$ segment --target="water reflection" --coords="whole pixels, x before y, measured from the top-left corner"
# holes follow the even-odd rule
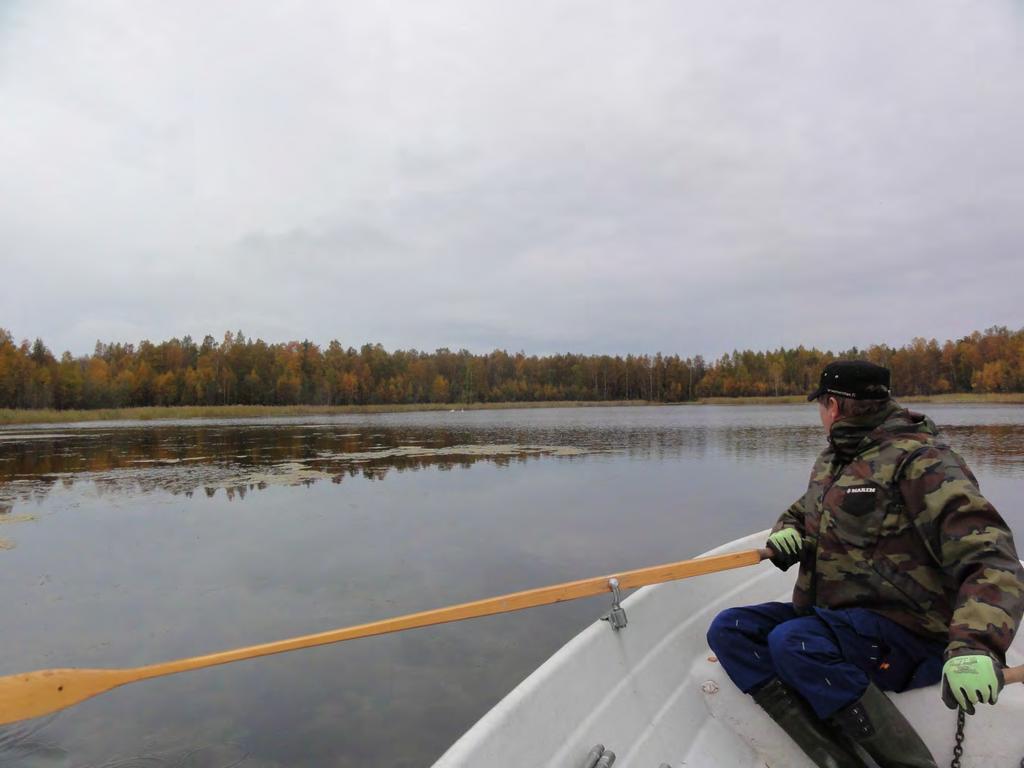
[[[689,557],[729,539],[766,527],[801,491],[823,438],[813,407],[667,408],[413,414],[300,422],[192,423],[0,430],[0,537],[12,546],[0,552],[5,643],[0,674],[59,666],[118,667],[161,661],[338,627],[576,578]],[[223,768],[232,765],[260,768],[427,765],[507,691],[608,606],[595,599],[248,662],[128,686],[48,718],[0,728],[0,765]],[[930,409],[977,472],[987,493],[1015,526],[1024,522],[1015,505],[1024,471],[1024,409]]]
[[[348,476],[382,481],[390,471],[465,468],[482,461],[502,466],[541,457],[574,457],[614,451],[636,459],[678,460],[686,458],[783,463],[806,460],[822,448],[823,436],[818,425],[745,423],[690,423],[693,409],[666,409],[662,423],[634,419],[561,424],[506,419],[466,425],[409,423],[389,426],[346,423],[178,425],[94,429],[0,430],[0,516],[10,513],[14,503],[41,499],[58,483],[66,489],[83,480],[94,484],[100,493],[138,494],[159,491],[190,495],[198,491],[210,496],[223,489],[229,498],[243,500],[247,493],[274,485],[307,485],[324,480],[339,484]],[[1024,465],[1024,429],[1018,424],[958,424],[942,428],[947,439],[979,467],[999,473],[1017,474]]]
[[[598,452],[594,449],[554,445],[465,443],[469,436],[435,432],[418,439],[397,431],[370,435],[303,430],[271,429],[208,430],[195,428],[191,429],[134,430],[96,435],[74,432],[19,443],[20,435],[0,439],[0,453],[9,453],[0,471],[0,515],[10,512],[15,501],[40,501],[57,483],[66,490],[83,481],[93,484],[99,494],[142,494],[162,491],[189,496],[200,490],[210,497],[222,488],[230,499],[245,499],[246,493],[276,485],[305,486],[324,480],[337,484],[350,476],[382,481],[390,471],[416,471],[430,466],[442,469],[467,468],[482,460],[501,466],[546,456],[572,457]]]
[[[1006,476],[1021,477],[1024,469],[1024,429],[1019,425],[983,425],[979,426],[949,426],[944,429],[944,434],[949,443],[967,458],[972,466]]]
[[[59,766],[69,764],[69,756],[65,750],[51,741],[44,729],[55,717],[49,716],[31,721],[0,727],[0,759],[4,765],[18,765],[27,768]]]

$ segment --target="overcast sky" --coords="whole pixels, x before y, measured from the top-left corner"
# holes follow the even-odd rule
[[[881,341],[899,345],[918,335],[946,339],[995,324],[1024,327],[1024,6],[1015,0],[840,0],[568,1],[453,0],[366,2],[7,2],[0,4],[0,324],[18,338],[41,336],[54,351],[90,352],[97,339],[135,342],[237,330],[272,341],[381,342],[388,348],[609,352],[676,352],[687,355],[804,344],[835,349]]]

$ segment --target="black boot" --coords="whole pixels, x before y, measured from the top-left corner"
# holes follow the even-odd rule
[[[830,725],[817,717],[810,705],[778,678],[774,679],[752,694],[753,698],[813,761],[820,768],[864,768],[865,764],[847,739],[832,729]]]
[[[832,721],[845,734],[864,749],[882,768],[937,768],[937,764],[928,747],[892,701],[872,682],[862,697],[833,716]]]

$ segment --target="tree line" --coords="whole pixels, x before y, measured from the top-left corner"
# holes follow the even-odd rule
[[[97,343],[92,354],[77,357],[66,351],[58,360],[41,339],[15,343],[10,333],[0,327],[0,408],[82,409],[145,406],[254,404],[289,405],[632,400],[682,402],[708,397],[793,395],[812,391],[822,367],[834,359],[863,358],[891,368],[896,396],[970,392],[1024,392],[1024,331],[995,327],[942,343],[918,338],[899,348],[881,344],[836,353],[803,348],[733,352],[716,360],[665,354],[620,356],[568,354],[540,356],[498,350],[485,354],[439,349],[433,352],[406,350],[387,351],[379,344],[365,344],[357,349],[332,341],[324,348],[307,340],[273,344],[228,331],[219,343],[210,335],[197,344],[189,336],[156,343]]]

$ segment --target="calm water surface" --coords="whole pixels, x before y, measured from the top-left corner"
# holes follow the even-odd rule
[[[109,423],[0,429],[0,608],[5,636],[0,675],[49,667],[133,666],[304,634],[551,583],[692,556],[723,542],[765,527],[803,490],[813,458],[824,443],[814,406],[730,407],[705,406],[454,412],[226,422]],[[537,665],[607,608],[607,599],[595,599],[260,659],[131,685],[47,718],[0,728],[0,765],[130,767],[425,766]],[[1017,532],[1024,528],[1024,408],[1013,406],[936,406],[926,409],[975,469],[984,490]]]

